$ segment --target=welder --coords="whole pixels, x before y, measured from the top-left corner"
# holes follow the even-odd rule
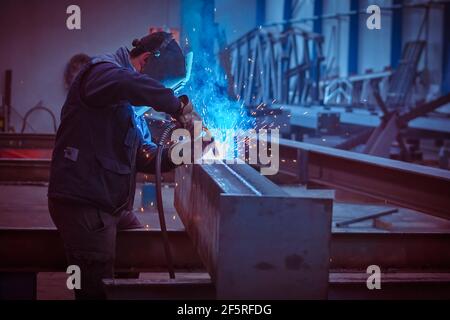
[[[68,265],[78,265],[81,271],[81,290],[75,289],[75,298],[80,299],[103,299],[102,278],[113,278],[114,268],[116,235],[118,230],[137,228],[142,226],[132,210],[136,184],[135,179],[137,172],[154,173],[156,148],[146,123],[136,110],[149,106],[157,111],[166,113],[186,128],[191,128],[193,119],[193,106],[186,97],[180,98],[168,87],[181,83],[187,69],[182,51],[170,34],[159,31],[134,41],[132,50],[122,47],[113,54],[94,57],[78,74],[71,86],[61,112],[61,123],[58,129],[52,159],[48,194],[50,214],[60,234],[64,244]],[[170,145],[162,151],[162,171],[169,171],[175,167],[170,158]]]

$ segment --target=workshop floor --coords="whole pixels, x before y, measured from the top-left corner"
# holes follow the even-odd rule
[[[23,228],[46,227],[55,227],[48,212],[47,203],[47,186],[43,185],[0,185],[0,216],[0,227],[18,227]],[[142,224],[150,230],[159,229],[159,222],[156,207],[144,209],[141,208],[141,185],[138,185],[135,196],[135,202],[134,210]],[[169,230],[184,230],[183,226],[176,213],[173,203],[173,188],[166,185],[163,190],[163,198],[166,216],[167,225]]]
[[[333,207],[333,232],[443,232],[450,232],[450,222],[445,220],[422,214],[409,209],[399,208],[399,212],[373,220],[357,223],[350,226],[339,228],[335,227],[334,223],[379,212],[393,207],[382,202],[340,192],[336,192],[336,200]],[[18,227],[23,228],[54,227],[47,210],[47,187],[43,185],[0,185],[0,227]],[[38,299],[73,299],[73,292],[67,290],[65,285],[67,277],[65,273],[53,273],[39,273],[38,278]],[[155,208],[141,210],[141,184],[136,191],[135,210],[142,224],[149,229],[158,230],[159,226],[158,216]],[[165,204],[167,225],[169,230],[184,230],[183,226],[173,206],[173,187],[166,186],[163,191],[163,196]],[[328,190],[306,190],[301,186],[284,186],[285,191],[293,195],[299,195],[313,192],[318,194],[333,192]],[[141,274],[141,278],[155,275]]]
[[[424,214],[420,212],[387,204],[382,201],[338,190],[340,191],[334,191],[333,216],[333,232],[419,232],[450,232],[450,221]],[[392,209],[398,209],[398,212],[378,218],[352,224],[345,227],[335,227],[336,223],[379,213]],[[306,192],[310,195],[313,192],[318,194],[331,192],[328,190],[306,190],[303,186],[295,185],[290,186],[284,186],[283,189],[292,195],[300,196]]]

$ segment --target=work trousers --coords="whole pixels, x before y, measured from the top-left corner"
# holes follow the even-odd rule
[[[68,265],[75,265],[79,266],[81,273],[81,289],[75,289],[75,299],[82,300],[105,299],[105,294],[103,288],[102,279],[114,277],[114,267],[117,231],[127,229],[142,228],[141,224],[133,212],[125,211],[118,215],[112,215],[93,206],[71,201],[55,199],[49,199],[48,204],[50,215],[60,234],[64,245]]]

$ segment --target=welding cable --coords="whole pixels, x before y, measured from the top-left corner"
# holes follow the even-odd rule
[[[168,235],[165,218],[163,202],[162,195],[162,170],[161,165],[164,148],[164,145],[168,142],[169,136],[173,129],[177,127],[173,122],[169,122],[166,126],[159,140],[157,151],[156,160],[156,194],[157,206],[160,224],[161,231],[166,258],[169,275],[171,279],[175,279],[175,274],[173,264],[172,256],[169,244]]]

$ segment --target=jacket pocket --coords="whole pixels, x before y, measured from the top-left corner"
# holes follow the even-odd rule
[[[131,172],[131,166],[127,164],[122,163],[114,159],[105,156],[99,155],[97,153],[96,157],[99,162],[103,168],[108,170],[109,171],[122,175],[130,174]]]
[[[95,182],[95,188],[98,192],[99,199],[103,206],[107,212],[112,213],[128,203],[131,190],[131,178],[132,170],[130,165],[109,157],[101,155],[96,155],[97,163],[97,167],[99,170],[98,177]]]

